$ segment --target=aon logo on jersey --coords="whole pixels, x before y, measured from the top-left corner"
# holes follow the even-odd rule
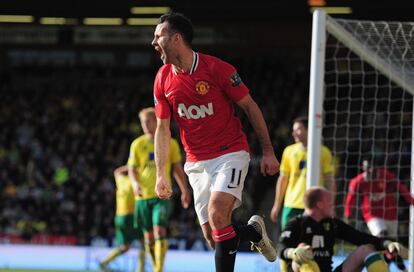
[[[188,119],[197,119],[204,118],[207,116],[213,115],[214,114],[213,105],[211,102],[206,105],[191,105],[187,107],[182,103],[181,102],[178,106],[178,113],[180,117],[185,117]]]

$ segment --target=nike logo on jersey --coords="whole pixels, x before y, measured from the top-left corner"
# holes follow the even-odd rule
[[[232,255],[236,253],[237,251],[238,250],[231,251],[231,250],[227,253],[231,255]]]
[[[165,93],[165,96],[168,97],[171,95],[172,95],[173,91],[169,91],[171,92]]]

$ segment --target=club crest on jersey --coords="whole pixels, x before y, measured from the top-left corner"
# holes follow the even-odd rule
[[[232,86],[235,87],[239,87],[242,82],[242,81],[238,73],[236,72],[234,72],[229,78],[230,81]]]
[[[198,81],[196,84],[196,90],[198,94],[202,95],[206,95],[208,92],[210,88],[210,87],[207,81]]]

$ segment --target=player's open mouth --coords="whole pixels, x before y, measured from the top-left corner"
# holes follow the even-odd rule
[[[157,51],[160,55],[161,53],[161,48],[158,46],[154,46],[155,51]]]
[[[158,53],[161,59],[163,59],[164,58],[164,54],[162,49],[159,47],[155,47],[155,49]]]

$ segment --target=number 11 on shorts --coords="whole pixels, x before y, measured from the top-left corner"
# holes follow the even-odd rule
[[[240,184],[242,172],[242,170],[239,170],[238,174],[237,183],[236,185],[235,183],[235,179],[236,169],[234,168],[232,168],[232,173],[230,182],[227,187],[230,189],[235,188],[237,188]]]

